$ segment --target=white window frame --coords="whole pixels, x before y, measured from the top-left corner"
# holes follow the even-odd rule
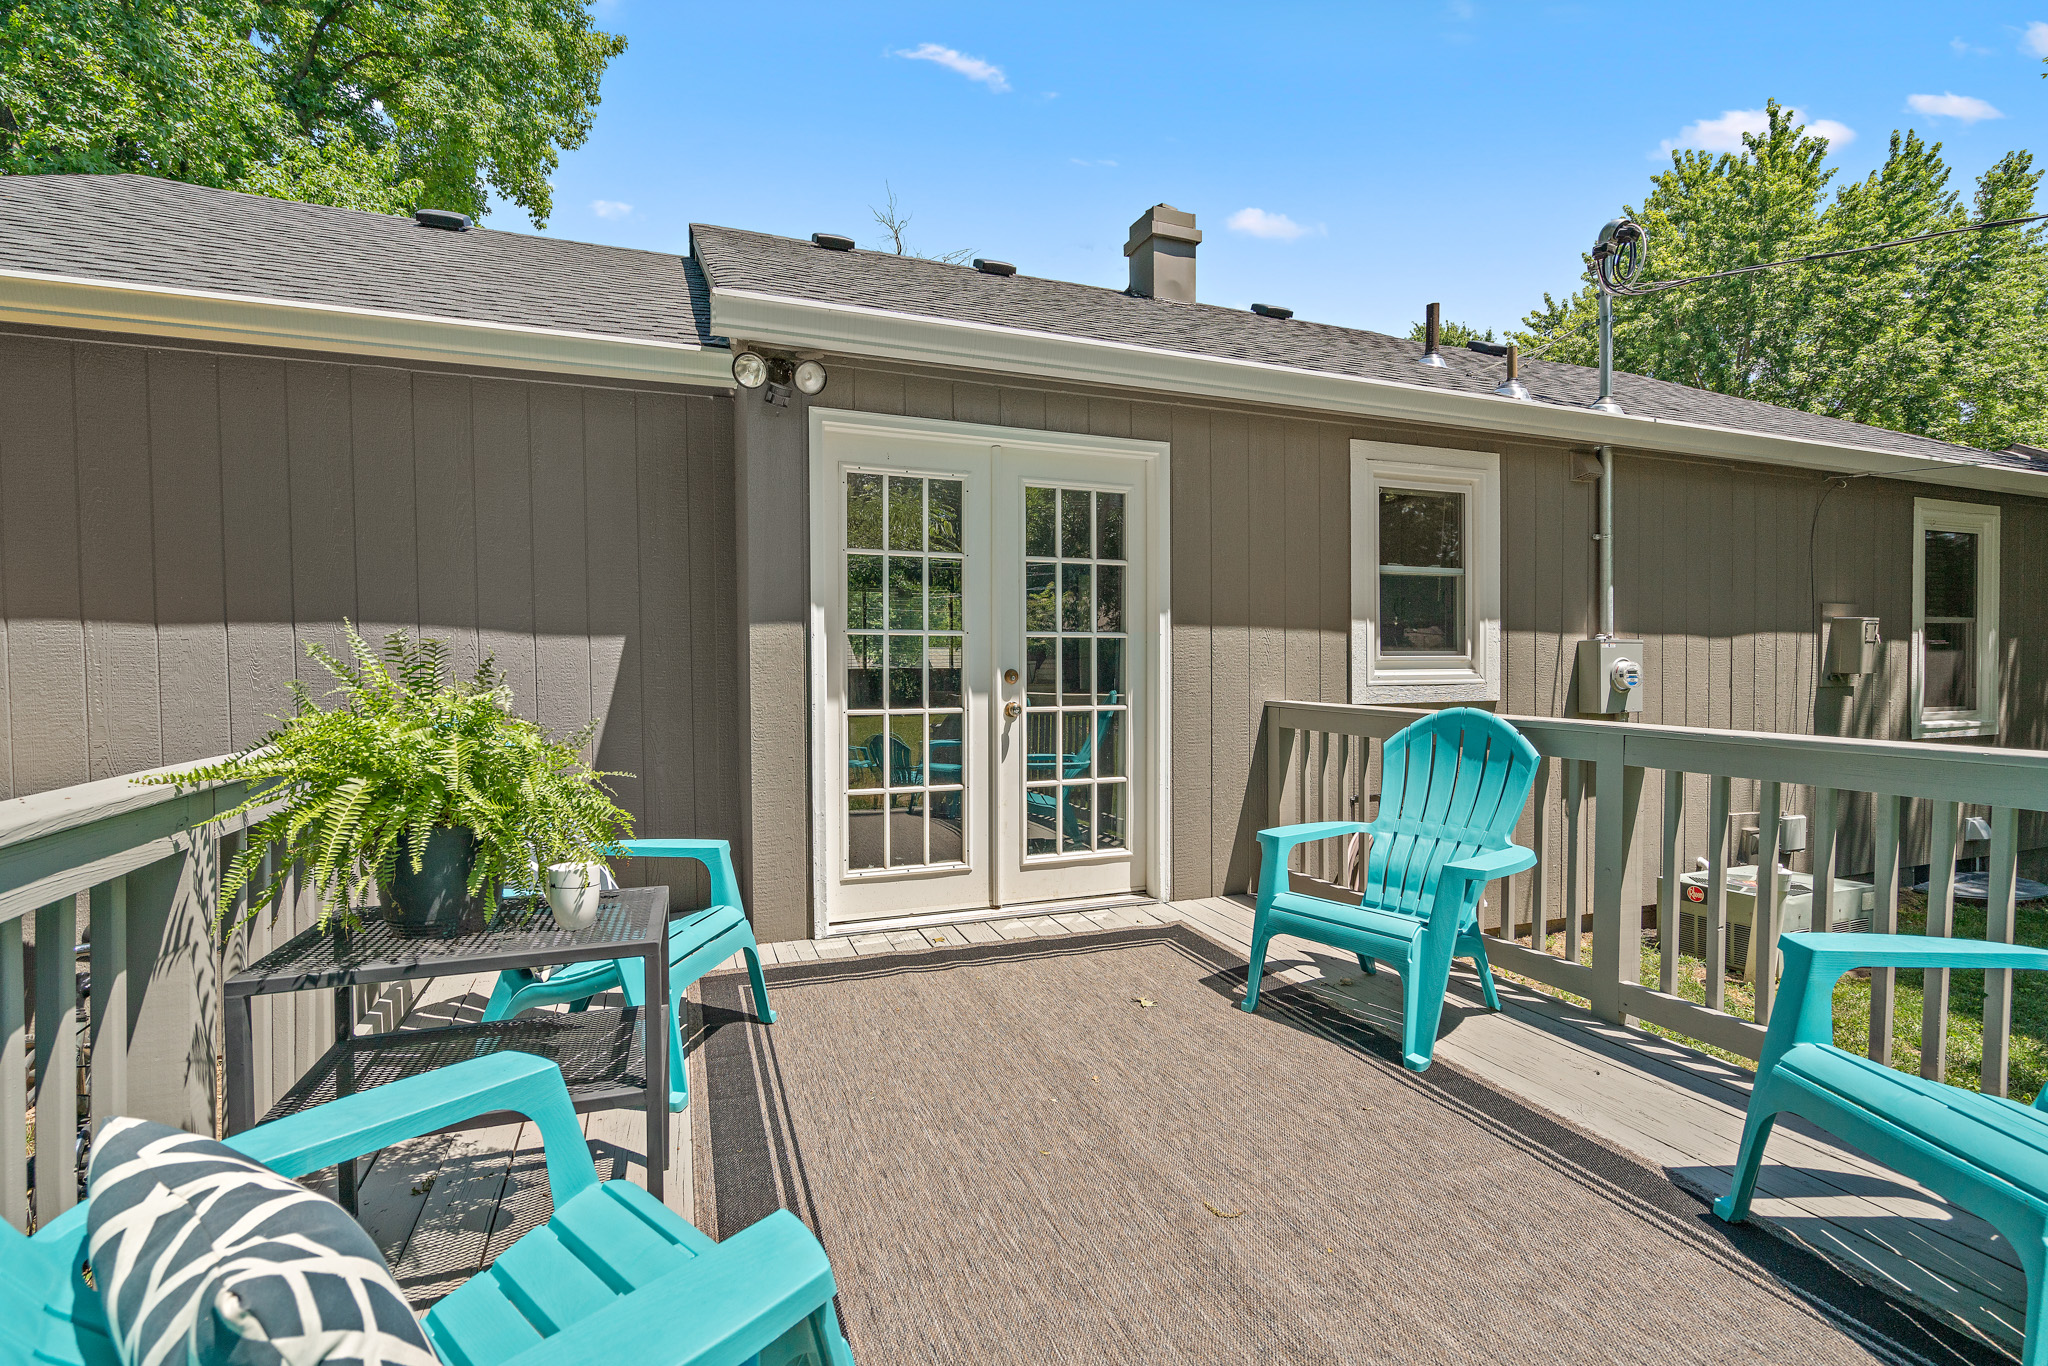
[[[1913,547],[1911,669],[1911,733],[1914,739],[1998,735],[2000,727],[1999,663],[2000,507],[1917,497],[1914,510]],[[1976,644],[1978,707],[1972,711],[1928,708],[1925,703],[1925,551],[1927,531],[1969,532],[1978,535]]]
[[[1500,635],[1501,571],[1500,457],[1497,453],[1351,440],[1351,586],[1350,701],[1365,704],[1500,701],[1502,687]],[[1379,492],[1382,487],[1463,493],[1466,594],[1463,657],[1382,655],[1379,648]]]

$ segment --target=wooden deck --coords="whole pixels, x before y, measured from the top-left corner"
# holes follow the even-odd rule
[[[1751,1073],[1642,1031],[1613,1026],[1549,996],[1503,982],[1501,1013],[1484,1011],[1472,976],[1456,975],[1436,1056],[1658,1168],[1706,1195],[1725,1191],[1748,1100]],[[1989,1226],[1800,1122],[1780,1121],[1754,1204],[1759,1219],[1863,1278],[2010,1350],[2017,1350],[2023,1318],[2025,1279]],[[544,1176],[530,1125],[421,1139],[380,1153],[362,1181],[361,1212],[415,1303],[422,1306],[457,1285],[545,1215]],[[1214,899],[961,922],[766,946],[764,962],[794,962],[936,948],[1181,921],[1238,952],[1248,952],[1252,908],[1245,899]],[[1269,957],[1270,980],[1310,982],[1398,1032],[1399,984],[1391,974],[1363,977],[1353,961],[1320,947],[1281,938]],[[644,1182],[644,1131],[636,1112],[610,1111],[585,1117],[602,1174]],[[491,982],[443,980],[425,991],[402,1028],[476,1018]],[[690,1128],[687,1110],[673,1123],[668,1203],[687,1217],[691,1210]]]

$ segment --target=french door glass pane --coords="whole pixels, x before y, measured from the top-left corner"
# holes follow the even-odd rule
[[[1126,781],[1097,782],[1124,774],[1130,703],[1126,680],[1126,511],[1124,495],[1093,490],[1025,487],[1023,576],[1026,672],[1025,856],[1042,857],[1125,848]]]
[[[963,481],[919,476],[848,473],[845,494],[847,613],[847,863],[854,870],[894,869],[964,861],[967,796],[964,785],[968,753],[963,668],[967,643],[964,598]]]

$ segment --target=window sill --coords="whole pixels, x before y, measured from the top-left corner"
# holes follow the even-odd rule
[[[1479,676],[1427,679],[1381,675],[1359,685],[1352,700],[1357,705],[1397,705],[1409,703],[1499,702],[1500,697],[1499,683]]]
[[[1913,738],[1917,740],[1932,740],[1995,737],[2000,733],[1999,723],[1993,720],[1921,719],[1913,725]]]

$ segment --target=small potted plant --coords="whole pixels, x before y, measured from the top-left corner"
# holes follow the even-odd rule
[[[616,841],[631,834],[631,817],[615,805],[603,780],[581,757],[596,724],[560,738],[511,711],[511,693],[490,657],[467,683],[450,679],[444,642],[392,632],[379,652],[344,622],[352,662],[312,643],[307,652],[336,679],[335,705],[323,708],[303,684],[292,681],[296,710],[259,743],[219,763],[137,780],[151,783],[248,782],[248,800],[204,823],[219,825],[282,802],[257,822],[222,880],[218,917],[221,928],[238,927],[278,900],[293,864],[301,865],[322,904],[321,925],[354,926],[382,888],[398,925],[411,934],[456,934],[468,909],[479,902],[488,920],[503,893],[546,897],[548,869],[557,864],[603,865]],[[248,888],[245,913],[229,926],[235,900]],[[278,853],[267,881],[262,877],[265,850]]]

